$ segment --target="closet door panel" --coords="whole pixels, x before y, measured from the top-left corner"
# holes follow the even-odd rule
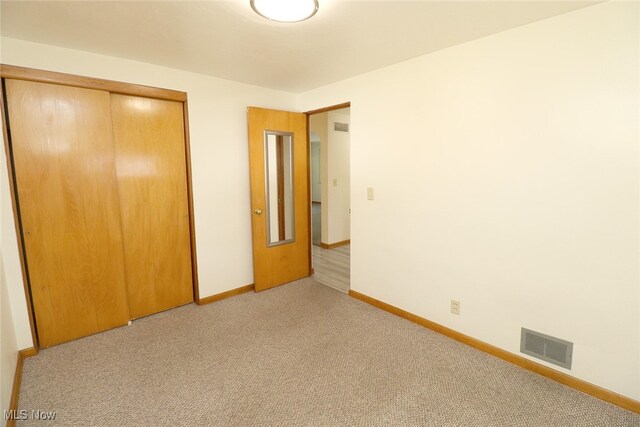
[[[7,102],[16,179],[29,277],[40,346],[46,347],[126,324],[129,319],[126,290],[119,206],[115,167],[109,92],[15,80],[6,80]]]
[[[133,319],[189,303],[193,301],[193,294],[185,142],[184,131],[183,104],[178,102],[112,94],[111,100],[119,195],[130,312]]]

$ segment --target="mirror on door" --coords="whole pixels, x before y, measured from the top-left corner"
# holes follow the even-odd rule
[[[294,215],[293,192],[293,134],[287,132],[265,131],[265,173],[267,208],[267,246],[273,246],[288,243],[294,241]]]

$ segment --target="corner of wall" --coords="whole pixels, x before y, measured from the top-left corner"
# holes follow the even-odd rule
[[[9,408],[13,386],[15,369],[18,357],[18,347],[12,315],[11,307],[8,300],[7,285],[2,258],[2,253],[0,250],[0,410],[4,410]]]

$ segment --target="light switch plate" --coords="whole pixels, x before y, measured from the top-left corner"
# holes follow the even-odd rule
[[[372,187],[368,187],[367,190],[367,200],[374,200],[374,189]]]

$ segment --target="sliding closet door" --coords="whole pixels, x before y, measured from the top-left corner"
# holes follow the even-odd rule
[[[129,319],[125,286],[119,205],[115,169],[109,92],[15,80],[5,80],[11,139],[27,264],[40,346],[46,347],[126,324]]]
[[[184,131],[183,104],[179,102],[113,94],[111,100],[118,183],[130,312],[133,319],[192,302],[193,297],[185,141]]]

